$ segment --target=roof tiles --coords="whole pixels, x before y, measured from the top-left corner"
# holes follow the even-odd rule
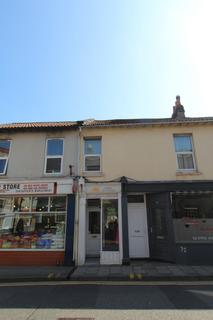
[[[181,120],[169,118],[163,118],[141,119],[122,119],[102,120],[98,120],[92,119],[81,121],[73,121],[51,122],[36,122],[20,123],[16,123],[0,124],[0,131],[9,130],[28,130],[63,129],[75,129],[81,126],[86,128],[101,127],[125,127],[134,126],[163,125],[200,124],[213,123],[213,117],[195,117],[189,118],[187,117]]]

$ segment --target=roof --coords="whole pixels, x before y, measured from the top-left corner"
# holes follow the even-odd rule
[[[213,117],[185,117],[184,119],[162,118],[140,119],[125,119],[103,120],[95,120],[87,122],[87,121],[84,122],[84,126],[87,127],[107,127],[134,126],[138,126],[159,125],[173,125],[192,124],[213,123]]]
[[[0,124],[0,131],[9,130],[25,130],[30,129],[28,130],[45,129],[62,129],[66,128],[69,129],[73,129],[78,128],[79,124],[79,122],[65,121],[61,121],[63,122],[36,122],[16,123]]]
[[[28,130],[43,130],[66,129],[76,129],[81,126],[86,128],[105,127],[118,127],[141,126],[166,125],[182,125],[187,124],[185,125],[196,124],[213,124],[213,117],[194,117],[190,118],[186,117],[183,119],[161,118],[141,119],[121,119],[103,120],[99,120],[91,119],[83,121],[72,121],[50,122],[36,122],[16,123],[0,124],[0,131],[9,131],[13,130],[17,131]]]

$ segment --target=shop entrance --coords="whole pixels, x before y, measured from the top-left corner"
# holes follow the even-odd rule
[[[87,201],[87,216],[86,245],[86,255],[89,257],[98,257],[100,256],[101,244],[101,235],[100,229],[101,213],[100,200],[92,199]]]
[[[158,193],[147,195],[147,202],[149,210],[149,219],[150,241],[150,252],[151,258],[160,260],[169,261],[174,261],[174,241],[173,232],[172,213],[170,195],[169,191],[162,193]]]
[[[144,201],[144,195],[129,195],[128,198],[128,223],[129,245],[129,254],[130,258],[145,258],[149,257],[148,233],[147,224],[147,220],[146,207]]]

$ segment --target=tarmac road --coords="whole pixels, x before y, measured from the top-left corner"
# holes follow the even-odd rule
[[[70,319],[97,320],[141,320],[147,319],[152,320],[160,319],[165,320],[171,319],[196,320],[213,320],[213,284],[201,283],[185,283],[181,285],[178,283],[111,283],[83,283],[57,282],[49,283],[36,283],[0,284],[0,320],[47,320],[51,319],[58,320]]]

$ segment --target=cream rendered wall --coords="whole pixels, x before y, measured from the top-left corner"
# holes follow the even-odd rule
[[[69,165],[74,165],[74,171],[77,175],[78,165],[78,131],[71,131],[65,130],[67,131],[39,132],[28,132],[20,133],[4,134],[0,134],[0,139],[11,139],[12,141],[10,154],[9,159],[7,172],[6,176],[0,176],[0,179],[11,178],[11,179],[20,178],[25,178],[29,179],[33,178],[56,177],[69,176]],[[46,138],[64,138],[64,150],[63,167],[63,171],[61,175],[44,175],[45,157]]]
[[[112,180],[124,176],[137,180],[151,181],[156,180],[192,180],[213,179],[213,125],[194,125],[190,126],[183,125],[175,126],[132,127],[120,128],[91,128],[83,129],[82,133],[81,152],[83,149],[83,136],[91,137],[94,136],[102,137],[102,171],[101,175],[83,172],[83,154],[81,157],[81,172],[91,180],[101,181],[106,180]],[[186,174],[182,174],[177,171],[177,166],[173,138],[173,134],[183,134],[188,133],[192,134],[197,168],[196,172]]]

